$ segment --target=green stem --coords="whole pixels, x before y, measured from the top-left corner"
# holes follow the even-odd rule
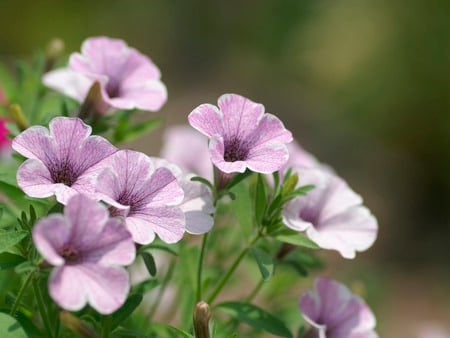
[[[45,307],[43,298],[38,284],[38,280],[37,279],[33,279],[32,283],[34,292],[42,319],[46,330],[48,335],[48,337],[53,338],[53,333],[51,329],[50,321],[46,310]]]
[[[104,338],[109,338],[111,329],[112,321],[112,316],[110,315],[103,317],[102,326],[102,333],[101,337]]]
[[[264,284],[264,280],[262,279],[261,279],[249,295],[247,296],[245,300],[250,303],[259,292]]]
[[[201,300],[202,296],[202,276],[203,264],[206,248],[208,236],[208,232],[203,237],[202,241],[201,250],[198,262],[197,273],[197,284],[196,301],[198,302]]]
[[[23,297],[25,292],[33,278],[34,272],[30,272],[25,281],[21,287],[18,294],[16,299],[10,312],[11,316],[15,316],[15,314],[20,304],[20,302]]]
[[[228,281],[239,265],[242,260],[245,256],[249,250],[259,239],[262,235],[261,233],[257,233],[259,234],[253,238],[243,250],[240,254],[235,260],[232,264],[230,268],[227,272],[221,279],[207,300],[207,303],[210,304],[214,301],[222,289]]]

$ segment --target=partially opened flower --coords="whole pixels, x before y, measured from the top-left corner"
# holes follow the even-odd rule
[[[185,232],[185,216],[179,206],[185,196],[176,178],[169,169],[162,167],[158,169],[153,160],[144,154],[129,150],[121,150],[106,159],[103,163],[107,168],[98,176],[97,185],[98,197],[112,206],[110,208],[111,215],[124,217],[126,226],[132,235],[135,242],[141,244],[147,244],[153,241],[156,234],[165,242],[172,243],[179,241]]]
[[[284,208],[283,217],[286,225],[293,230],[305,231],[307,236],[323,248],[337,250],[345,258],[354,258],[356,251],[363,251],[369,248],[376,239],[378,226],[375,218],[366,207],[362,205],[362,198],[350,189],[345,181],[323,168],[303,168],[299,167],[295,169],[299,176],[300,185],[314,185],[314,189],[305,196],[300,196],[287,203]]]
[[[164,141],[163,148],[161,152],[161,156],[180,167],[185,173],[193,173],[199,176],[212,180],[213,176],[213,169],[208,148],[207,138],[191,127],[187,125],[183,126],[176,126],[167,129],[164,135]]]
[[[213,226],[214,222],[212,215],[215,210],[213,203],[213,198],[211,190],[202,183],[190,180],[196,175],[183,173],[183,171],[177,166],[164,159],[158,158],[152,158],[157,168],[164,167],[169,169],[176,177],[184,193],[184,198],[182,202],[179,206],[185,214],[186,222],[186,231],[191,234],[199,235],[210,231]]]
[[[135,247],[130,234],[126,229],[120,219],[110,219],[106,207],[82,194],[78,194],[70,199],[64,211],[64,215],[58,214],[53,214],[39,221],[33,229],[33,240],[37,249],[46,261],[55,267],[52,272],[49,281],[49,294],[62,308],[72,311],[77,311],[81,309],[88,303],[101,314],[108,314],[113,312],[123,305],[130,287],[128,274],[122,266],[131,264],[135,257]]]
[[[84,41],[80,53],[73,53],[70,58],[69,67],[49,72],[43,78],[44,84],[69,96],[82,103],[95,80],[101,84],[101,92],[104,103],[113,109],[131,109],[135,108],[144,110],[155,111],[160,109],[167,99],[167,93],[166,88],[160,80],[160,72],[156,65],[146,56],[135,49],[128,46],[123,40],[104,37],[92,37]]]
[[[374,338],[379,337],[374,330],[376,323],[375,317],[370,309],[367,305],[359,296],[352,294],[346,286],[336,281],[324,278],[317,278],[315,282],[315,290],[306,292],[300,299],[300,309],[305,320],[312,325],[311,330],[305,336],[309,338]]]
[[[289,153],[289,158],[285,166],[280,170],[282,171],[288,168],[301,166],[310,168],[317,167],[321,165],[319,161],[311,154],[305,150],[300,146],[298,142],[294,141],[287,145]]]
[[[264,113],[264,106],[239,95],[233,94],[225,94],[220,97],[218,101],[219,108],[210,104],[202,104],[192,111],[189,116],[189,123],[196,129],[210,138],[209,148],[212,162],[218,169],[225,173],[244,172],[247,168],[253,171],[263,173],[271,173],[280,169],[288,161],[288,151],[285,144],[292,141],[292,135],[275,115]]]
[[[26,194],[32,197],[44,198],[54,195],[60,203],[66,204],[70,197],[78,193],[95,194],[95,176],[99,169],[97,165],[100,161],[118,150],[105,139],[99,136],[91,136],[91,127],[85,124],[79,118],[56,117],[49,124],[50,132],[47,128],[40,126],[32,126],[17,136],[13,141],[12,146],[15,151],[28,158],[20,167],[17,174],[17,180],[19,185]]]

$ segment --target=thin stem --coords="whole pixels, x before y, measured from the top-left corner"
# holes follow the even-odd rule
[[[173,274],[176,262],[176,260],[172,258],[171,264],[170,262],[169,268],[162,282],[160,291],[157,296],[149,312],[147,317],[150,321],[152,320],[158,306],[159,305],[163,295]]]
[[[30,272],[26,279],[22,285],[20,289],[16,299],[10,312],[11,316],[15,316],[15,314],[20,304],[20,302],[23,297],[25,292],[33,278],[34,272]]]
[[[203,237],[202,242],[200,254],[198,262],[197,273],[197,284],[196,301],[198,302],[201,300],[202,296],[202,277],[203,263],[207,244],[208,234],[207,232]]]
[[[252,246],[252,245],[256,243],[262,235],[259,232],[258,235],[254,237],[235,260],[232,264],[230,268],[227,272],[221,279],[207,300],[207,303],[210,304],[214,301],[222,289],[228,281],[239,265],[240,263],[247,253]]]
[[[50,321],[46,310],[45,307],[44,302],[38,283],[37,279],[33,279],[32,284],[35,295],[38,305],[41,316],[46,330],[49,337],[53,338],[53,333],[51,329]]]
[[[261,279],[252,291],[246,298],[245,300],[248,302],[251,302],[259,292],[264,284],[264,280],[262,279]]]

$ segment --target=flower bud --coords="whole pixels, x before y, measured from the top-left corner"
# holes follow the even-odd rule
[[[28,120],[26,118],[19,104],[12,104],[10,105],[9,105],[8,109],[10,116],[20,130],[22,131],[26,130],[29,126]]]
[[[205,301],[201,301],[196,304],[194,311],[193,318],[195,337],[198,338],[210,338],[211,336],[210,334],[209,323],[211,316],[211,310],[209,305]]]
[[[53,38],[47,45],[45,51],[46,60],[45,71],[46,72],[52,69],[57,60],[63,56],[65,48],[65,45],[63,40],[59,38]]]

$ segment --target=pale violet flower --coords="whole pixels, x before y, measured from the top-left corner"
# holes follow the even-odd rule
[[[306,337],[311,338],[377,338],[378,336],[374,329],[376,324],[376,320],[372,312],[365,302],[358,296],[351,293],[349,289],[344,285],[336,281],[324,278],[317,278],[315,282],[315,290],[309,291],[302,295],[299,306],[304,318],[312,327],[310,331],[306,333]]]
[[[286,145],[288,149],[289,154],[289,158],[286,164],[280,171],[284,171],[288,168],[296,167],[300,166],[305,167],[312,168],[320,166],[321,164],[314,156],[302,148],[298,142],[294,141]]]
[[[165,131],[163,139],[163,147],[160,155],[164,158],[180,167],[184,172],[196,174],[209,180],[213,180],[213,167],[210,158],[208,147],[208,139],[190,126],[186,125],[182,125],[169,128]]]
[[[306,168],[298,167],[293,169],[299,176],[299,185],[314,185],[314,189],[309,192],[304,196],[297,197],[286,204],[283,213],[284,222],[290,228],[297,231],[305,231],[307,236],[322,248],[336,250],[345,258],[354,258],[357,251],[363,251],[369,248],[375,241],[378,227],[376,219],[366,207],[362,205],[362,198],[350,189],[346,182],[334,174],[322,168]]]
[[[152,158],[157,168],[164,167],[169,169],[175,176],[184,192],[184,198],[182,202],[179,206],[185,215],[186,221],[186,231],[191,234],[198,235],[203,234],[210,231],[213,226],[214,222],[212,215],[215,210],[213,203],[213,198],[211,190],[202,183],[190,180],[196,175],[185,173],[177,166],[164,159],[158,158]]]
[[[156,233],[165,243],[175,243],[181,239],[185,231],[185,216],[179,205],[183,201],[184,193],[176,178],[169,169],[162,167],[158,168],[153,160],[144,154],[139,152],[128,150],[121,150],[106,159],[102,163],[106,168],[98,176],[96,189],[98,198],[111,205],[110,210],[112,216],[119,216],[125,218],[125,225],[132,235],[135,242],[141,244],[149,244],[154,240]]]
[[[123,305],[130,287],[128,273],[122,266],[131,264],[135,257],[135,247],[130,234],[126,229],[120,219],[110,219],[106,207],[82,194],[78,194],[70,199],[63,214],[53,214],[39,221],[33,229],[33,240],[37,249],[46,261],[55,267],[49,279],[49,293],[56,303],[66,310],[75,311],[81,310],[88,303],[101,314],[110,314]]]
[[[83,42],[80,53],[73,53],[70,58],[69,67],[55,70],[45,74],[43,80],[44,84],[80,102],[84,101],[90,88],[95,81],[100,82],[103,105],[112,109],[131,109],[135,108],[143,110],[158,111],[167,100],[167,89],[160,80],[161,74],[156,65],[146,56],[135,49],[128,46],[123,40],[110,38],[101,36],[89,38]]]
[[[237,94],[224,94],[218,100],[218,107],[210,104],[203,104],[194,109],[189,115],[189,123],[196,129],[210,138],[209,147],[212,162],[220,171],[227,173],[244,172],[247,168],[255,172],[266,173],[271,173],[280,169],[288,161],[288,151],[285,144],[292,141],[292,135],[278,118],[271,114],[264,113],[264,106]]]
[[[91,136],[91,127],[85,124],[78,118],[56,117],[49,123],[49,129],[41,126],[32,126],[13,139],[12,148],[22,155],[28,158],[19,168],[17,174],[18,185],[28,196],[42,198],[55,195],[59,203],[66,204],[70,197],[78,193],[95,194],[95,177],[98,168],[97,163],[118,150],[104,138],[99,136]]]

